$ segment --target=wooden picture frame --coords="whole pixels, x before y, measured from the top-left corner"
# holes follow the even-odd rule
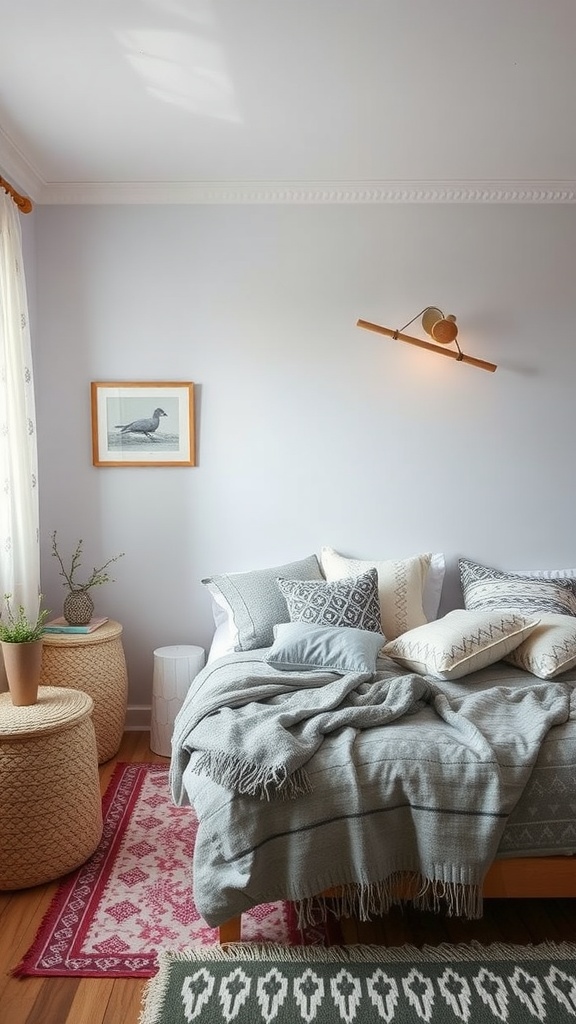
[[[106,382],[92,381],[91,386],[92,445],[93,465],[97,467],[164,466],[195,466],[194,382],[168,381],[143,382],[139,381]]]

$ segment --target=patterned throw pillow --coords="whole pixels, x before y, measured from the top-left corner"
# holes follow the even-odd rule
[[[540,623],[528,637],[504,659],[508,662],[544,680],[551,679],[576,666],[576,620],[573,616],[545,614],[540,617]]]
[[[321,625],[350,627],[379,633],[381,630],[378,591],[378,575],[375,568],[358,576],[337,581],[308,581],[279,578],[277,584],[286,601],[291,621],[297,621]]]
[[[382,653],[415,672],[445,680],[457,679],[486,667],[503,658],[523,641],[538,625],[539,619],[501,610],[487,610],[469,611],[457,608],[440,619],[410,631],[384,646]]]
[[[330,547],[322,547],[320,560],[326,580],[336,580],[357,576],[373,568],[377,569],[381,624],[381,630],[389,641],[408,630],[425,623],[427,619],[423,605],[423,598],[426,581],[429,574],[432,556],[428,553],[403,559],[397,559],[373,561],[345,557]]]
[[[574,580],[564,579],[550,579],[513,574],[486,567],[465,559],[459,559],[461,585],[465,607],[469,609],[508,608],[527,613],[539,613],[576,615],[576,584]]]

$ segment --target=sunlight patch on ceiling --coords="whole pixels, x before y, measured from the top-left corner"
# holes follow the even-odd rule
[[[170,32],[145,29],[118,32],[118,38],[134,71],[144,82],[148,93],[161,101],[174,105],[201,116],[238,123],[243,123],[235,101],[234,91],[221,46],[213,41],[203,37],[182,32]]]

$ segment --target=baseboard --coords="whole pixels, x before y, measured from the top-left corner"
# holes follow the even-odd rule
[[[151,726],[151,705],[144,706],[135,705],[128,706],[124,729],[127,731],[135,731],[150,730]]]

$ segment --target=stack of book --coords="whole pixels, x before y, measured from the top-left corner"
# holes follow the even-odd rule
[[[108,617],[93,617],[90,622],[84,625],[70,625],[63,616],[45,623],[43,632],[51,634],[57,633],[74,634],[86,634],[92,632],[108,621]]]

